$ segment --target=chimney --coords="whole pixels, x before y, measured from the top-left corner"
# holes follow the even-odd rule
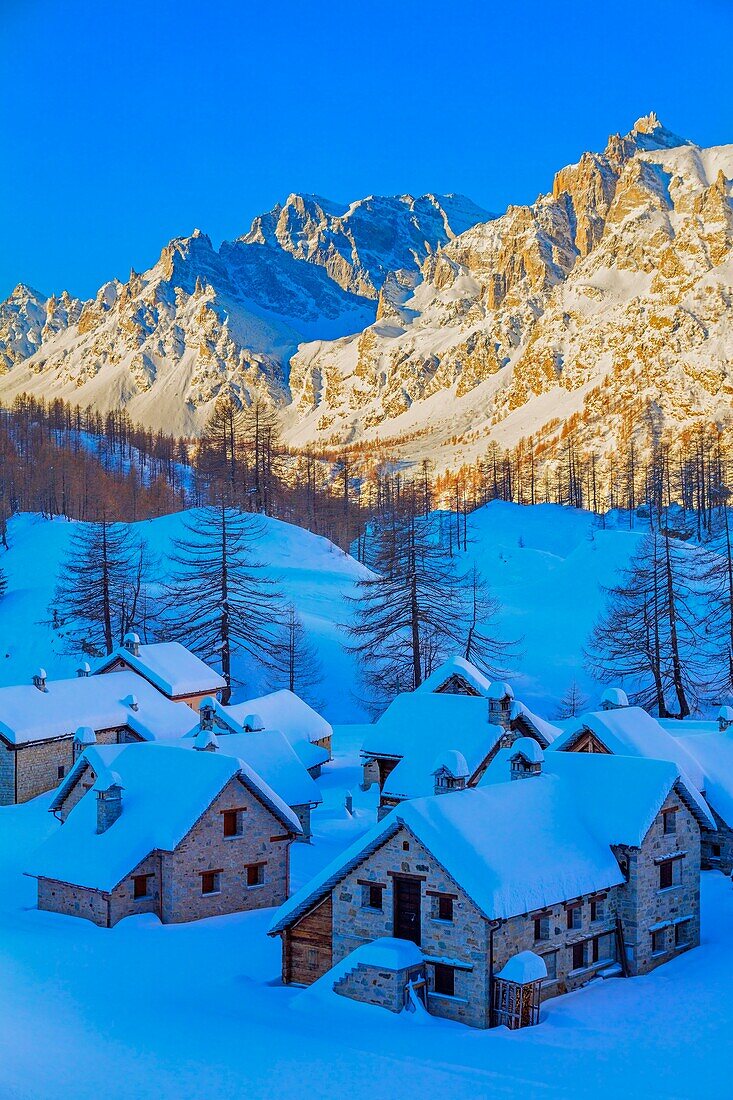
[[[97,800],[97,834],[104,833],[120,816],[122,812],[122,786],[119,776],[114,772],[107,772],[104,777],[100,776],[95,785]]]
[[[511,729],[511,710],[514,699],[514,692],[509,684],[502,682],[491,682],[487,694],[489,708],[488,723],[503,727],[507,731]]]
[[[246,716],[244,720],[243,727],[246,732],[257,732],[265,730],[265,725],[261,717],[257,714],[253,713]]]
[[[82,726],[76,730],[73,741],[73,754],[75,759],[83,753],[87,748],[96,744],[96,733],[90,726]]]
[[[129,707],[132,711],[137,712],[139,709],[139,703],[136,695],[131,693],[123,700],[123,704]]]
[[[520,737],[514,744],[510,750],[509,760],[510,764],[510,776],[511,780],[523,779],[534,776],[541,775],[544,758],[544,753],[538,742],[529,737]]]
[[[218,750],[219,746],[218,738],[212,728],[201,728],[196,736],[194,740],[194,749],[198,751],[206,751],[210,752]]]
[[[432,774],[434,778],[434,794],[438,795],[454,791],[465,789],[470,775],[465,756],[456,750],[448,750],[440,755],[436,760]]]
[[[46,683],[47,675],[46,670],[42,668],[39,668],[33,677],[33,685],[39,690],[43,692],[47,691]]]
[[[721,706],[718,712],[717,719],[719,730],[721,733],[727,731],[730,726],[733,725],[733,708],[729,706]]]
[[[77,669],[76,674],[78,678],[82,678],[89,677],[91,672],[90,666],[88,662],[83,662]]]
[[[199,726],[200,730],[214,730],[214,725],[215,703],[211,696],[207,696],[201,700],[199,708]]]
[[[140,639],[138,633],[130,632],[123,637],[123,647],[127,650],[134,656],[139,656]]]
[[[626,692],[619,688],[607,688],[603,693],[601,697],[601,709],[605,711],[624,708],[630,706]]]

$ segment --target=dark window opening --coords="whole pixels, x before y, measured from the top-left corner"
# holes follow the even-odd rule
[[[435,964],[434,969],[434,992],[446,996],[455,996],[455,971],[453,967],[443,964]]]
[[[368,908],[381,911],[383,906],[383,887],[379,884],[365,884],[362,888],[362,907]]]
[[[58,766],[57,771],[57,778],[62,780],[65,776],[65,766]]]
[[[585,965],[585,944],[581,942],[572,946],[572,969],[574,970],[583,969]]]
[[[668,835],[676,833],[676,810],[668,810],[663,812],[663,832]]]
[[[659,864],[659,889],[665,889],[671,887],[674,882],[674,861],[668,860]]]
[[[548,916],[534,919],[534,935],[535,941],[539,941],[548,940],[550,937],[550,922]]]
[[[715,843],[711,845],[712,858],[720,858],[721,852],[721,845]]]
[[[662,929],[652,932],[652,953],[656,954],[664,952],[666,944],[665,943],[665,930]]]
[[[690,941],[690,936],[689,932],[690,926],[690,921],[682,921],[675,925],[675,947],[686,946]]]
[[[246,869],[247,879],[247,886],[250,887],[258,886],[264,884],[264,864],[258,863],[259,864],[248,865]]]
[[[437,900],[437,915],[439,920],[450,922],[453,922],[453,899],[445,896],[440,896]]]
[[[405,840],[402,843],[402,849],[405,851],[409,851],[410,845],[409,846],[409,841]]]
[[[148,881],[150,876],[146,875],[138,875],[133,877],[133,899],[141,899],[149,896]]]
[[[582,910],[580,905],[567,908],[567,927],[571,930],[576,930],[580,928],[582,923]]]
[[[228,810],[223,813],[223,834],[226,838],[240,835],[240,815],[238,811],[234,810]]]
[[[203,872],[201,878],[201,891],[202,895],[209,895],[219,892],[220,888],[220,873],[215,871]]]

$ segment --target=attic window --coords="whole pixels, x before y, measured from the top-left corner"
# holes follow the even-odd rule
[[[211,895],[220,892],[221,884],[221,871],[208,871],[201,873],[201,891],[202,895]]]
[[[403,840],[402,845],[402,849],[405,851],[409,851],[410,845],[409,846],[409,841],[405,840]]]
[[[243,815],[242,811],[237,809],[224,811],[222,816],[223,820],[223,834],[225,838],[234,838],[242,835],[243,831]]]
[[[666,810],[663,813],[663,831],[665,835],[675,834],[677,830],[676,827],[676,816],[678,811],[677,808]]]
[[[453,898],[448,896],[438,896],[436,899],[436,916],[439,921],[452,922],[454,918],[454,905]]]
[[[264,863],[258,863],[247,865],[246,871],[247,887],[253,887],[264,885]]]
[[[148,881],[152,876],[147,874],[133,876],[133,896],[134,900],[138,900],[146,898],[150,896],[149,892]]]

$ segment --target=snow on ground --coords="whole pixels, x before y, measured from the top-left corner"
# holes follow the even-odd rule
[[[340,1097],[392,1100],[408,1087],[416,1095],[447,1093],[457,1100],[487,1096],[558,1099],[610,1089],[633,1100],[686,1100],[731,1094],[727,1061],[731,1020],[733,890],[729,881],[715,872],[703,875],[703,945],[645,978],[604,981],[543,1005],[541,1026],[521,1032],[479,1032],[422,1015],[395,1017],[382,1010],[330,995],[312,1000],[299,989],[281,986],[279,943],[265,937],[272,910],[164,927],[152,915],[130,918],[108,931],[85,921],[36,911],[34,882],[21,874],[29,852],[58,826],[47,812],[48,794],[26,805],[0,809],[0,1019],[0,1098],[11,1100],[85,1099],[103,1095],[110,1100],[193,1100]],[[293,846],[294,890],[374,821],[375,793],[358,791],[358,730],[336,730],[335,761],[321,779],[325,805],[314,814],[315,844]],[[342,807],[346,789],[353,791],[357,815],[350,819]]]
[[[603,531],[590,513],[553,505],[526,507],[495,501],[474,513],[468,519],[469,548],[458,557],[461,569],[476,562],[504,606],[502,626],[506,638],[522,638],[522,655],[510,679],[518,695],[542,716],[550,718],[574,678],[595,703],[601,690],[583,671],[583,646],[604,599],[598,586],[612,583],[616,572],[631,556],[643,531],[615,525]],[[326,678],[314,690],[331,722],[359,722],[364,716],[353,658],[342,648],[345,638],[340,626],[351,616],[347,600],[364,568],[327,540],[292,525],[269,518],[259,557],[271,564],[288,598],[293,600],[317,646]],[[74,525],[25,515],[14,518],[10,525],[10,550],[0,556],[9,584],[7,597],[0,602],[0,684],[28,682],[38,665],[45,667],[50,677],[73,674],[80,656],[64,654],[62,642],[51,628],[49,608],[59,567]],[[180,513],[134,525],[163,562],[173,539],[181,534]],[[248,670],[241,666],[234,701],[256,695],[266,686],[252,681]]]

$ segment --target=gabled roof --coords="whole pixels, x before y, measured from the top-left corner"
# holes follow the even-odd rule
[[[526,725],[534,736],[546,747],[553,743],[560,735],[562,731],[556,726],[532,712],[525,704],[518,700],[513,700],[510,709],[510,718],[512,722]]]
[[[679,746],[694,759],[702,774],[702,788],[707,801],[729,827],[733,827],[733,730],[720,731],[716,722],[680,721],[671,720],[660,723]]]
[[[316,742],[332,735],[333,731],[331,724],[296,694],[286,689],[282,689],[274,692],[223,708],[241,729],[247,716],[254,713],[260,716],[266,729],[276,729],[283,733],[294,747],[298,741]]]
[[[621,884],[625,879],[612,852],[611,845],[639,846],[669,793],[679,779],[675,766],[667,762],[587,754],[553,754],[553,772],[514,781],[487,782],[477,788],[404,802],[282,905],[269,928],[271,935],[291,925],[400,828],[406,828],[421,842],[487,918],[508,918]],[[507,769],[511,751],[502,750],[487,774]],[[700,814],[708,814],[704,804],[697,804]]]
[[[490,680],[473,664],[461,656],[454,656],[449,658],[430,675],[423,682],[415,691],[422,692],[437,692],[454,676],[460,677],[479,695],[486,697],[490,687]]]
[[[147,680],[161,692],[171,698],[220,690],[227,685],[223,677],[180,643],[173,641],[139,645],[137,655],[125,646],[119,646],[113,653],[102,660],[96,669],[95,673],[102,673],[118,660],[122,660],[127,666]]]
[[[322,802],[322,796],[319,788],[284,735],[278,730],[266,730],[260,732],[228,734],[218,738],[218,751],[245,761],[279,795],[288,806],[317,805]]]
[[[103,746],[87,750],[75,765],[54,799],[52,807],[57,807],[87,762],[101,781],[112,771],[122,788],[122,814],[105,832],[97,834],[97,798],[93,790],[84,795],[71,811],[65,823],[29,859],[26,874],[108,892],[155,850],[173,851],[232,778],[236,777],[293,833],[302,832],[297,818],[280,797],[244,761],[222,754],[153,743]]]
[[[565,728],[565,732],[553,742],[552,750],[563,751],[570,750],[586,731],[590,731],[611,754],[637,756],[673,762],[698,791],[703,790],[703,772],[699,765],[683,745],[673,737],[659,722],[640,707],[624,707],[616,709],[589,712],[571,721]]]
[[[47,681],[46,690],[42,691],[32,685],[16,685],[0,688],[0,736],[13,745],[73,735],[80,726],[87,726],[96,731],[127,726],[145,740],[160,737],[180,736],[195,720],[195,714],[186,704],[170,701],[135,672],[119,671],[105,676],[79,677]],[[135,711],[132,701],[133,695],[138,706]]]
[[[495,747],[505,732],[501,727],[488,723],[488,703],[484,697],[416,692],[399,694],[365,736],[362,751],[363,755],[399,758],[399,762],[387,779],[383,792],[387,797],[406,798],[419,797],[433,792],[435,761],[445,750],[455,750],[464,755],[471,777]]]

